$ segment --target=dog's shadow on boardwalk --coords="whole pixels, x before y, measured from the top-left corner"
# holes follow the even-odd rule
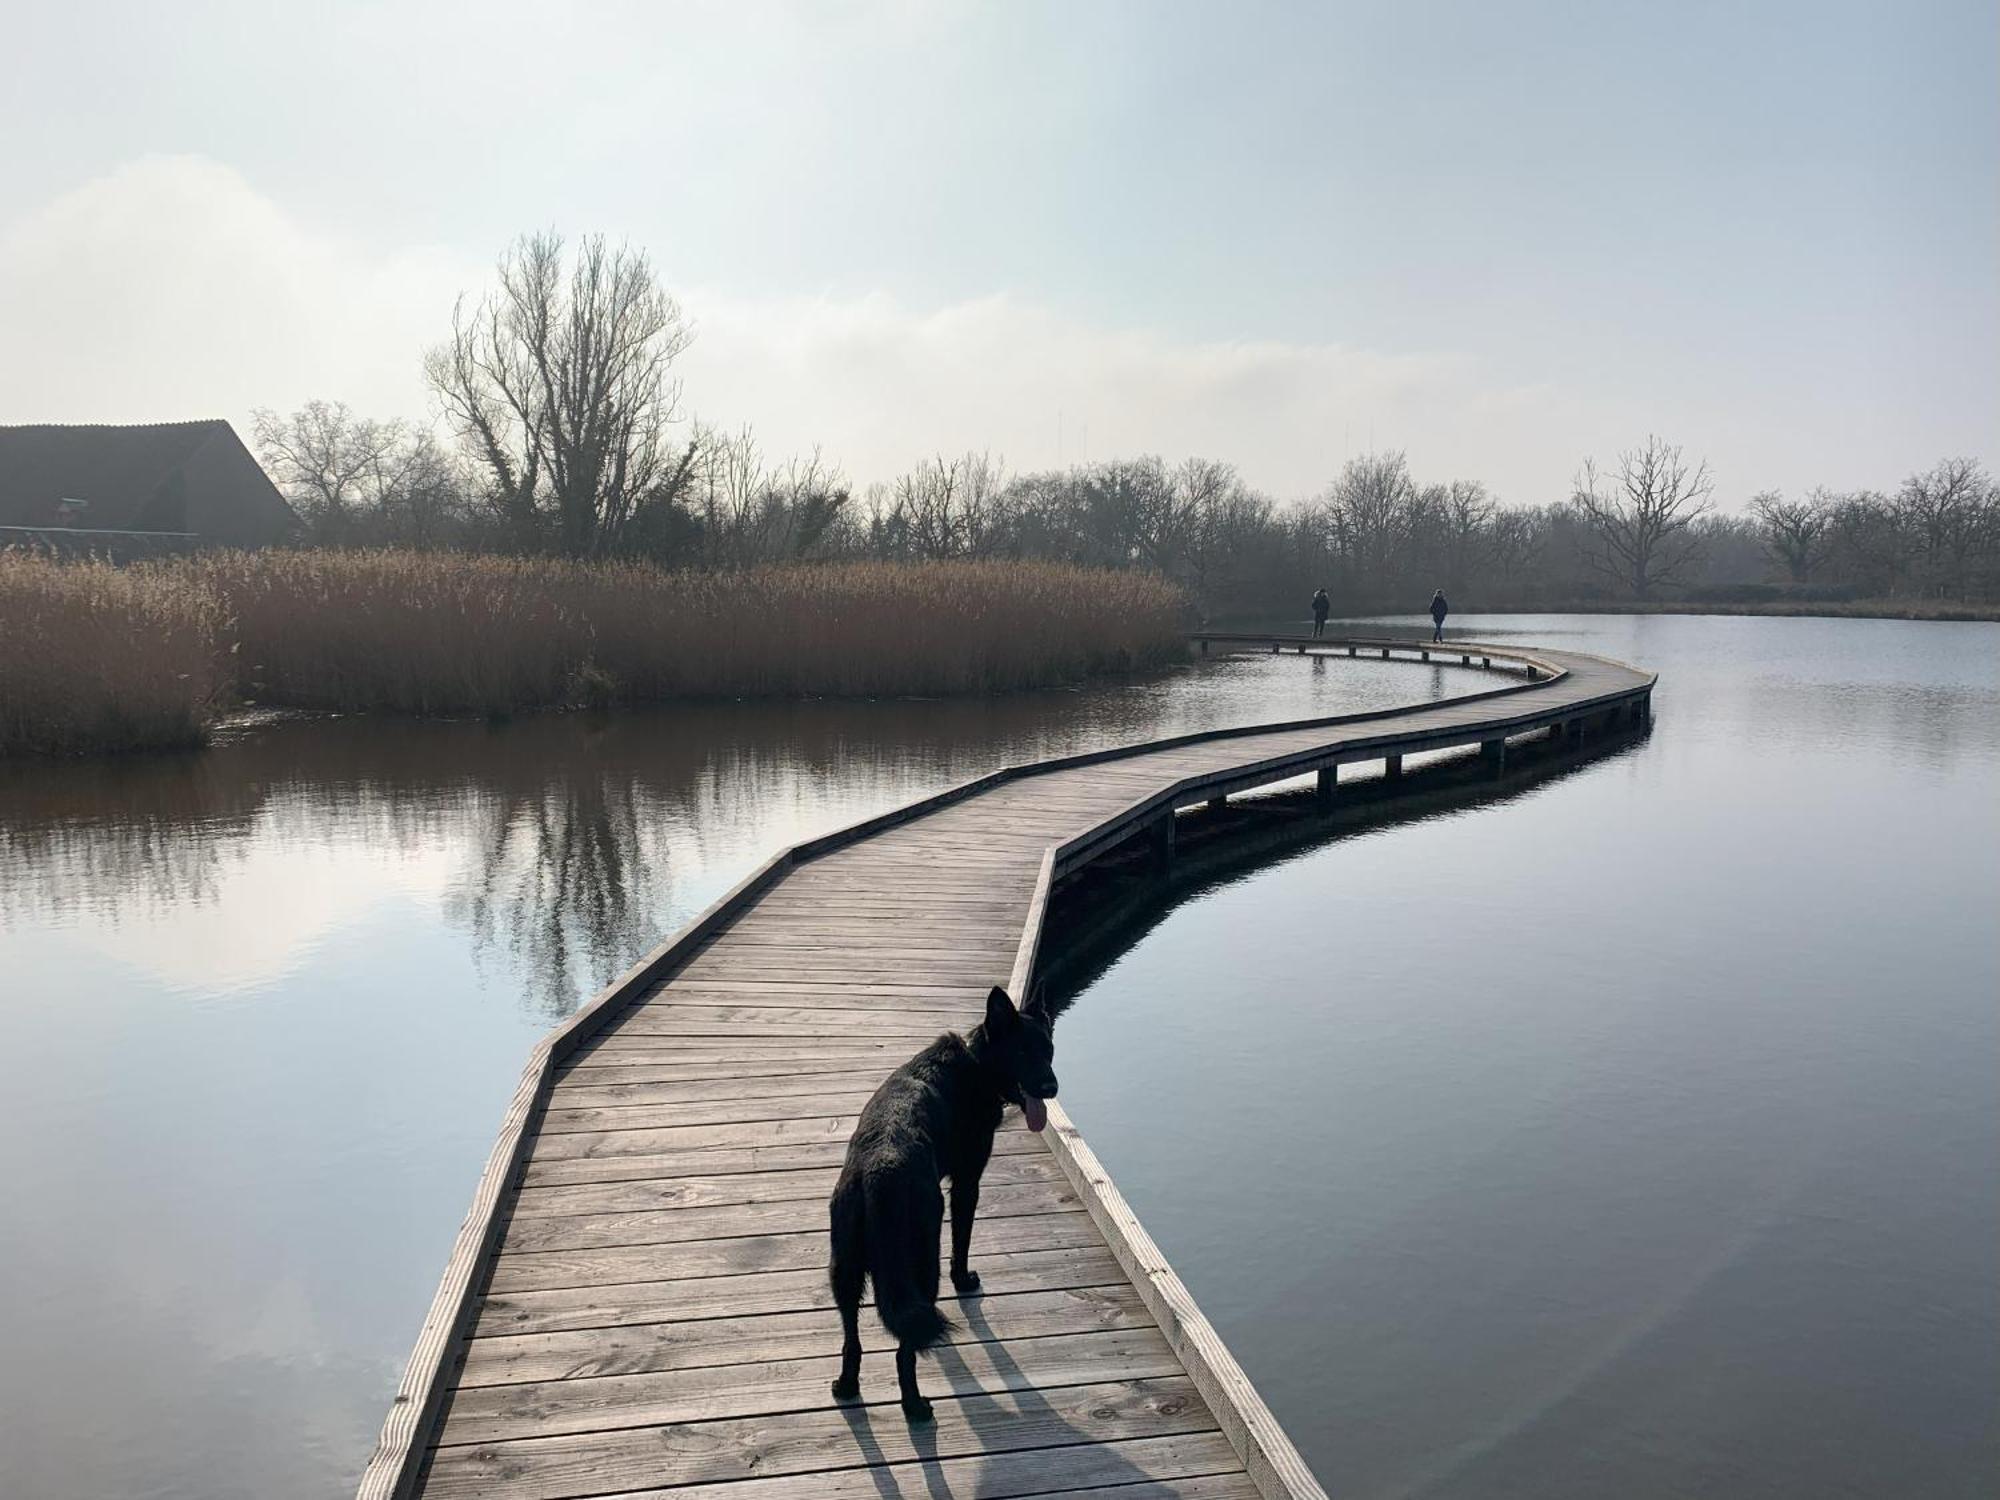
[[[986,1353],[991,1373],[976,1372],[964,1356],[965,1345],[951,1344],[934,1347],[919,1374],[931,1374],[929,1394],[941,1416],[956,1407],[978,1441],[1007,1422],[1029,1422],[1038,1432],[1033,1442],[1021,1445],[943,1452],[935,1423],[909,1424],[895,1402],[840,1407],[878,1494],[885,1500],[911,1500],[917,1493],[906,1480],[920,1474],[928,1500],[959,1500],[982,1493],[983,1458],[1082,1445],[1092,1448],[1088,1484],[1092,1489],[1139,1482],[1155,1477],[1109,1450],[1106,1437],[1075,1427],[1032,1383],[986,1318],[977,1294],[957,1302],[952,1313]],[[890,1458],[874,1434],[876,1422],[893,1423],[915,1452],[915,1459]],[[964,1465],[956,1483],[944,1466],[950,1461]],[[1047,1488],[1071,1488],[1072,1484],[1051,1481]],[[950,1390],[937,1388],[940,1373]]]

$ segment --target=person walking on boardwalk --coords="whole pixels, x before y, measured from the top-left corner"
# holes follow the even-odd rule
[[[1311,600],[1311,609],[1313,617],[1313,627],[1312,634],[1315,639],[1324,637],[1326,620],[1330,609],[1330,600],[1324,588],[1316,588]]]
[[[1443,641],[1444,622],[1448,614],[1448,602],[1441,589],[1435,591],[1429,607],[1429,612],[1434,623],[1433,642]]]

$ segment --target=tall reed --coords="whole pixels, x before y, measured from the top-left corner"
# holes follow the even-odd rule
[[[121,569],[99,562],[61,563],[15,551],[0,551],[0,753],[66,753],[199,744],[229,669],[224,641],[225,616],[220,597],[180,568],[147,566]]]
[[[1182,598],[1172,585],[1148,575],[1019,562],[863,563],[778,567],[723,574],[671,572],[637,564],[588,564],[437,553],[308,551],[213,554],[123,569],[0,553],[0,751],[102,749],[198,741],[222,687],[251,702],[341,710],[424,714],[497,713],[577,702],[616,703],[688,697],[977,693],[1052,685],[1166,660],[1180,650]]]
[[[431,552],[213,553],[181,566],[223,599],[234,621],[240,691],[257,701],[329,708],[423,713],[500,712],[582,700],[634,702],[685,697],[968,693],[1045,686],[1166,660],[1180,649],[1182,596],[1156,576],[1024,562],[857,563],[778,567],[727,573],[670,572],[639,564],[586,564]]]

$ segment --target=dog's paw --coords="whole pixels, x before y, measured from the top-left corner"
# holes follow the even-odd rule
[[[912,1424],[928,1423],[933,1420],[933,1404],[925,1397],[905,1398],[901,1403],[902,1410],[907,1420]]]
[[[860,1395],[858,1378],[837,1377],[831,1384],[831,1393],[836,1401],[846,1402],[857,1400]]]
[[[956,1291],[962,1295],[975,1293],[979,1291],[981,1284],[980,1274],[975,1271],[968,1270],[963,1272],[955,1271],[951,1272],[951,1281]]]

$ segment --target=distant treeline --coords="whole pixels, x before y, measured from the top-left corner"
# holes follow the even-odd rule
[[[1160,572],[1183,586],[1209,617],[1297,610],[1314,587],[1327,587],[1341,613],[1420,608],[1435,587],[1471,608],[1643,602],[1836,604],[1851,601],[2000,602],[2000,488],[1976,461],[1953,458],[1909,477],[1897,490],[1758,494],[1746,514],[1722,514],[1705,505],[1662,519],[1642,474],[1673,456],[1654,443],[1629,456],[1641,473],[1636,501],[1616,475],[1592,504],[1587,492],[1543,506],[1505,506],[1479,481],[1422,482],[1400,452],[1353,459],[1318,497],[1286,503],[1253,489],[1225,462],[1148,456],[1012,475],[988,453],[929,458],[895,479],[858,490],[817,455],[768,464],[750,435],[695,430],[685,480],[637,527],[597,550],[677,567],[736,568],[788,561],[1027,559]],[[277,427],[316,421],[338,442],[345,431],[390,438],[386,461],[329,496],[265,441],[265,456],[318,544],[509,552],[560,552],[554,538],[511,521],[492,504],[473,471],[427,433],[359,421],[332,407],[274,422]]]
[[[1161,574],[1183,586],[1208,617],[1295,612],[1315,586],[1328,588],[1341,612],[1417,609],[1441,586],[1461,609],[1660,601],[1829,603],[1861,599],[1959,603],[2000,599],[2000,490],[1976,461],[1952,458],[1911,476],[1894,493],[1813,491],[1801,498],[1758,494],[1743,515],[1717,513],[1708,466],[1653,437],[1601,470],[1586,458],[1567,497],[1536,507],[1503,506],[1480,481],[1418,479],[1400,452],[1355,458],[1313,499],[1283,503],[1253,489],[1224,461],[1140,457],[1013,475],[990,453],[931,457],[895,478],[859,487],[817,454],[772,461],[748,430],[730,433],[682,420],[673,364],[693,334],[642,252],[588,237],[571,253],[555,234],[521,239],[503,257],[489,294],[454,311],[451,334],[424,362],[448,432],[358,418],[342,406],[317,401],[288,416],[260,413],[256,437],[263,459],[319,544],[484,551],[720,569],[820,560],[1028,559]]]

